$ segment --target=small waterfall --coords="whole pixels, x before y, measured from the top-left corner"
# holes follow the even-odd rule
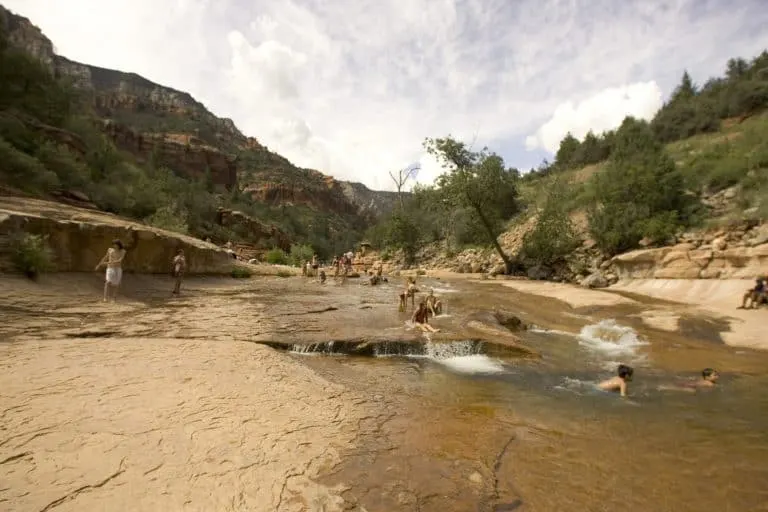
[[[468,340],[446,343],[437,343],[429,341],[425,345],[425,355],[436,360],[482,354],[484,353],[482,342]]]
[[[334,343],[333,341],[327,342],[307,344],[293,344],[290,349],[290,352],[301,354],[319,354],[330,355],[336,353],[334,350]]]

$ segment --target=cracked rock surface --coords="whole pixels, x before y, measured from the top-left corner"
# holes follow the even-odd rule
[[[100,304],[97,286],[63,277],[41,286],[14,280],[13,292],[0,301],[4,320],[0,348],[0,509],[18,511],[121,510],[262,510],[267,511],[336,510],[342,502],[339,490],[315,484],[315,476],[339,463],[340,453],[355,443],[358,420],[367,414],[351,390],[330,382],[286,355],[262,345],[238,341],[236,335],[266,326],[257,297],[250,301],[233,301],[213,285],[191,291],[186,298],[160,305],[135,299],[163,291],[152,288],[127,290],[128,296],[115,304]],[[16,278],[2,277],[5,285]]]

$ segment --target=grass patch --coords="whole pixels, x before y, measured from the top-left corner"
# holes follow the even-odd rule
[[[279,270],[276,275],[277,277],[284,278],[292,277],[292,274],[289,272],[283,270]]]

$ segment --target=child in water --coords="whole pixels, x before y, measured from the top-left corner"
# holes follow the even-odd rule
[[[717,381],[719,378],[719,372],[712,368],[706,368],[702,370],[701,377],[695,380],[686,382],[676,385],[668,385],[660,386],[658,390],[669,391],[677,391],[694,392],[701,388],[711,388],[715,386]]]
[[[627,397],[627,383],[632,380],[633,373],[634,371],[632,367],[620,363],[617,369],[617,375],[598,384],[598,388],[605,391],[619,391],[622,397]]]

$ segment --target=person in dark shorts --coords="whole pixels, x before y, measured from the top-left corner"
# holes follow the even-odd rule
[[[179,248],[175,256],[172,261],[172,274],[175,280],[175,284],[171,295],[179,295],[184,273],[185,273],[187,265],[183,249]]]

